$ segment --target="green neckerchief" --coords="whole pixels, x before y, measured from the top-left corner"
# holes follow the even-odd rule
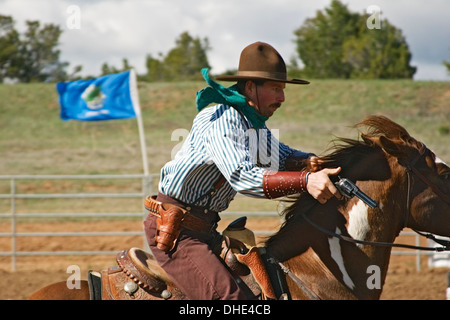
[[[259,114],[256,109],[248,105],[246,98],[238,92],[236,85],[226,88],[209,78],[208,68],[205,68],[200,71],[209,86],[197,92],[196,100],[197,106],[197,110],[200,111],[211,103],[218,103],[232,106],[244,114],[246,118],[250,121],[255,129],[260,129],[265,127],[265,123],[269,118]]]

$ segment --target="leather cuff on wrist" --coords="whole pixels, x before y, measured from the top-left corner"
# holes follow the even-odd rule
[[[309,172],[303,171],[299,172],[281,171],[276,172],[274,171],[267,171],[263,177],[263,189],[264,193],[268,199],[273,199],[294,194],[305,192],[307,191],[306,187],[307,179]]]

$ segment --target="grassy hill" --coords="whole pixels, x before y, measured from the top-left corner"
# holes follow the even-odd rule
[[[22,84],[8,85],[2,84],[0,88],[0,174],[103,174],[142,173],[142,162],[136,119],[95,122],[60,121],[57,95],[54,84]],[[287,85],[286,94],[287,99],[283,106],[268,122],[270,128],[279,129],[280,140],[296,148],[320,154],[327,148],[329,142],[336,136],[356,138],[358,133],[349,127],[370,114],[383,114],[404,126],[416,138],[424,142],[443,160],[450,163],[450,82],[421,82],[402,80],[372,80],[368,81],[316,80],[308,86]],[[171,135],[177,129],[189,130],[195,113],[195,92],[204,87],[204,82],[187,82],[183,83],[139,83],[139,92],[146,137],[147,150],[151,173],[158,173],[161,166],[170,159],[172,150],[181,140],[180,135]]]

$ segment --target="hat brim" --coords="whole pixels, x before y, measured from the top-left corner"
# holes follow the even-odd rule
[[[224,75],[222,76],[216,76],[215,78],[216,80],[225,81],[229,81],[250,80],[263,80],[281,82],[285,83],[298,84],[304,84],[302,85],[310,84],[310,82],[306,80],[291,78],[282,79],[273,77],[250,76],[228,75]]]

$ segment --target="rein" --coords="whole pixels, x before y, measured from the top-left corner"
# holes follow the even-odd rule
[[[356,239],[340,234],[330,231],[322,227],[315,223],[311,220],[305,215],[301,217],[315,228],[325,234],[329,236],[337,238],[344,241],[359,244],[365,245],[369,245],[383,247],[398,247],[411,249],[431,251],[435,251],[440,252],[450,250],[450,241],[436,239],[433,235],[429,234],[424,234],[414,230],[416,232],[420,235],[429,238],[445,247],[426,247],[418,246],[403,244],[398,244],[386,242],[379,242],[360,240]]]

